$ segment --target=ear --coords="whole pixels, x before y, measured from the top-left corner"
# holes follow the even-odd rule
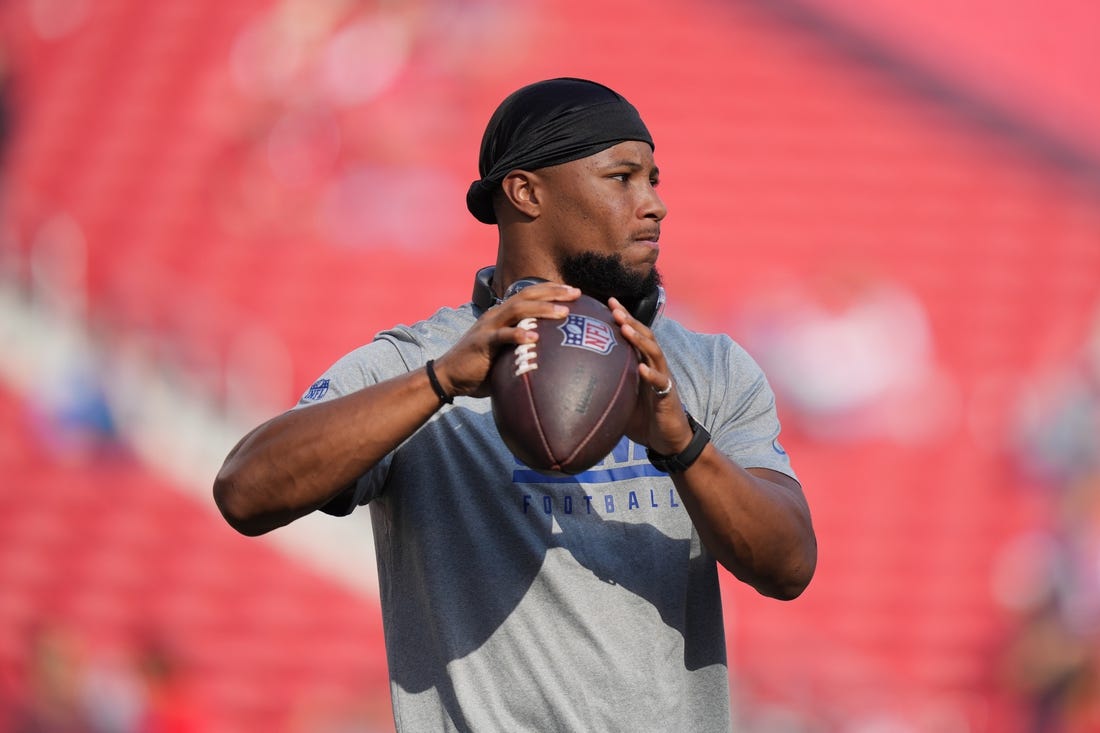
[[[504,197],[511,206],[524,215],[530,218],[537,218],[540,212],[538,192],[538,176],[532,172],[521,170],[513,170],[502,180],[501,187]]]

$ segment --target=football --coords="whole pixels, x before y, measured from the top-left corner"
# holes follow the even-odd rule
[[[586,295],[567,304],[571,313],[564,319],[525,319],[519,326],[539,331],[539,340],[499,351],[490,370],[491,411],[500,436],[516,458],[534,470],[552,475],[581,473],[605,458],[622,437],[636,404],[638,385],[638,357],[633,347],[625,341],[607,306]]]

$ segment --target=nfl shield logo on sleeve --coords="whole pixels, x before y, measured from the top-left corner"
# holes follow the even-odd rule
[[[320,379],[313,383],[303,397],[303,401],[316,401],[322,398],[328,391],[330,384],[330,379]]]

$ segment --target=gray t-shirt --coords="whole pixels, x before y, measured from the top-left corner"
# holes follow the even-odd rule
[[[375,536],[381,599],[395,719],[399,731],[539,731],[679,731],[728,733],[731,727],[726,652],[717,564],[703,547],[670,479],[648,463],[644,448],[624,438],[603,462],[575,477],[548,477],[525,468],[508,452],[494,427],[489,399],[456,398],[349,490],[324,508],[339,515],[369,502]],[[654,325],[686,409],[711,431],[716,447],[742,466],[769,468],[794,476],[781,445],[773,394],[757,364],[728,337],[693,333],[666,317]],[[446,309],[413,326],[393,328],[338,361],[303,395],[302,408],[422,367],[426,360],[440,357],[476,320],[472,304]]]

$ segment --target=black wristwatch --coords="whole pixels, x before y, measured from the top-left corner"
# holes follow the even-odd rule
[[[711,438],[710,433],[689,414],[685,414],[693,433],[693,437],[685,449],[679,453],[671,456],[660,454],[647,447],[646,451],[647,457],[653,466],[659,470],[668,474],[683,472],[696,461]]]

